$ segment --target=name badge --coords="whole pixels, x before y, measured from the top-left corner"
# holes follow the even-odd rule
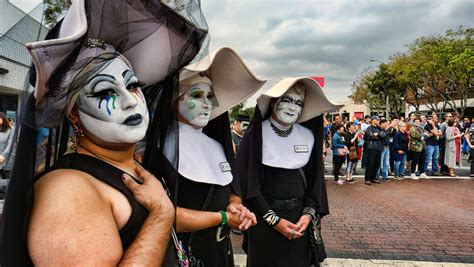
[[[223,172],[227,172],[231,171],[231,168],[229,163],[227,162],[223,162],[219,163],[222,173]]]
[[[297,153],[308,153],[309,151],[308,146],[306,145],[294,145],[294,151]]]

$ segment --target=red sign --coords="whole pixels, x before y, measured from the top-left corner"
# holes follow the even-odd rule
[[[317,81],[320,86],[323,87],[324,87],[324,77],[310,77],[314,80]]]

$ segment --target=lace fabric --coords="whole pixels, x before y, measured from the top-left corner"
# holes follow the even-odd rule
[[[35,66],[35,72],[36,124],[31,127],[57,127],[62,121],[67,100],[82,86],[80,82],[71,82],[78,78],[75,73],[71,73],[71,69],[81,69],[87,62],[100,55],[88,54],[86,58],[80,56],[87,42],[92,39],[101,41],[115,48],[115,50],[129,60],[137,76],[148,86],[152,85],[162,80],[170,74],[177,71],[193,60],[198,53],[207,33],[206,24],[202,14],[196,1],[179,1],[180,10],[190,10],[177,12],[168,5],[158,1],[142,1],[84,0],[75,2],[60,27],[52,30],[58,31],[55,39],[28,44]],[[80,19],[81,11],[81,1],[85,8],[85,15],[87,19],[86,32],[80,37],[84,22]],[[184,16],[195,16],[189,20]],[[86,74],[82,77],[91,76]],[[79,86],[70,86],[75,84]]]

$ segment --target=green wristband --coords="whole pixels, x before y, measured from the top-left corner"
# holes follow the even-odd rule
[[[228,219],[227,221],[227,216],[225,211],[221,210],[220,212],[222,219],[220,226],[224,226],[227,225]]]

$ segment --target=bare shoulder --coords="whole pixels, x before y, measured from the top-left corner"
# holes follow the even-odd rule
[[[53,171],[42,177],[35,185],[35,197],[28,228],[28,250],[35,265],[67,265],[71,264],[78,265],[115,264],[120,260],[122,253],[120,238],[110,205],[101,197],[91,180],[91,175],[75,170],[63,169]],[[106,250],[102,249],[104,247],[111,248]]]
[[[88,193],[93,195],[98,193],[93,184],[90,180],[90,175],[83,172],[77,170],[67,169],[58,169],[50,172],[41,177],[35,184],[35,195],[41,195],[46,194],[45,196],[55,197],[59,193],[63,198],[69,196],[64,196],[63,194],[66,190],[73,194],[77,194]]]

